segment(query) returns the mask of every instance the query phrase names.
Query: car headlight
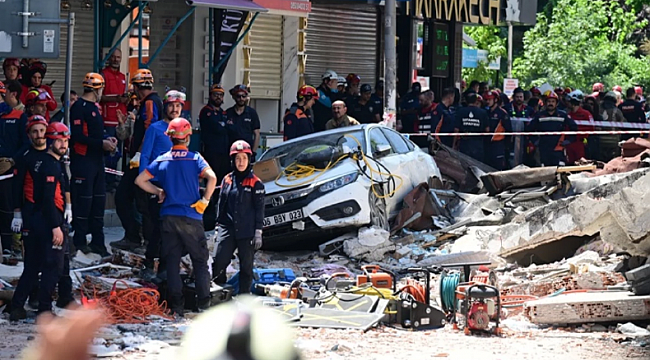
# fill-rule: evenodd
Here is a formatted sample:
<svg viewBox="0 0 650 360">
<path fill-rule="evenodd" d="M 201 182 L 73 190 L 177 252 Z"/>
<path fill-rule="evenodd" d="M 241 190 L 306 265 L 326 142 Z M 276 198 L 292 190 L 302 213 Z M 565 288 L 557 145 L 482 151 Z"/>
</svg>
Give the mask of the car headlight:
<svg viewBox="0 0 650 360">
<path fill-rule="evenodd" d="M 323 193 L 331 191 L 337 189 L 353 182 L 357 180 L 359 173 L 355 172 L 337 178 L 326 182 L 319 187 L 319 191 Z"/>
</svg>

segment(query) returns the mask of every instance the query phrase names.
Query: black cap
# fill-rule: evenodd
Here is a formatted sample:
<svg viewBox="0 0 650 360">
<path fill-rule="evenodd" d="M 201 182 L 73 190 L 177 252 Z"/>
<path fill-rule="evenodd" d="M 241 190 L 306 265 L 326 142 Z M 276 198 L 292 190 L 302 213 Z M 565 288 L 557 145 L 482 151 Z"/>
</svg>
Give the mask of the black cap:
<svg viewBox="0 0 650 360">
<path fill-rule="evenodd" d="M 363 84 L 360 89 L 361 94 L 362 93 L 367 92 L 372 92 L 372 88 L 371 85 L 367 84 Z"/>
<path fill-rule="evenodd" d="M 414 91 L 419 92 L 421 91 L 421 84 L 418 82 L 414 82 L 413 84 L 412 82 L 412 87 L 410 88 Z"/>
<path fill-rule="evenodd" d="M 376 84 L 376 89 L 383 89 L 384 87 L 384 80 L 378 80 Z"/>
</svg>

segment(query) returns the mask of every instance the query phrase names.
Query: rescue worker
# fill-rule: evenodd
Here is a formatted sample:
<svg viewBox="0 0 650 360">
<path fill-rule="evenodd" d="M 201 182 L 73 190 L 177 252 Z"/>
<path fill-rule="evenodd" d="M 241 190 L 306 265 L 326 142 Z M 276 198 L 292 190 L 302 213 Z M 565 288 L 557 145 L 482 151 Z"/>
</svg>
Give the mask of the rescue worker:
<svg viewBox="0 0 650 360">
<path fill-rule="evenodd" d="M 620 85 L 616 85 L 612 87 L 612 91 L 618 91 L 619 93 L 623 93 L 622 87 Z"/>
<path fill-rule="evenodd" d="M 162 257 L 166 263 L 168 291 L 168 305 L 173 314 L 182 315 L 184 307 L 183 292 L 183 285 L 180 274 L 180 259 L 189 252 L 195 277 L 198 309 L 203 310 L 209 306 L 210 296 L 210 273 L 208 267 L 209 254 L 202 221 L 202 217 L 218 181 L 215 175 L 201 155 L 188 150 L 192 130 L 191 125 L 185 118 L 176 118 L 169 123 L 166 133 L 171 139 L 173 146 L 169 151 L 158 157 L 136 178 L 135 182 L 142 189 L 148 193 L 156 195 L 161 203 L 160 214 L 162 221 Z M 199 193 L 199 178 L 207 178 L 207 186 L 203 198 Z M 154 185 L 150 180 L 155 179 L 159 182 L 159 186 Z"/>
<path fill-rule="evenodd" d="M 420 106 L 419 102 L 419 98 L 421 91 L 421 84 L 418 82 L 413 82 L 411 88 L 411 90 L 403 96 L 400 102 L 400 117 L 399 121 L 402 126 L 402 132 L 407 133 L 414 131 Z"/>
<path fill-rule="evenodd" d="M 58 112 L 53 115 L 50 121 L 53 122 L 64 122 L 65 110 L 65 93 L 63 93 L 60 98 L 62 104 L 63 104 L 61 108 Z M 70 90 L 69 99 L 70 105 L 71 107 L 78 98 L 78 94 L 73 90 Z"/>
<path fill-rule="evenodd" d="M 453 114 L 450 109 L 454 102 L 456 92 L 454 88 L 446 88 L 443 90 L 441 102 L 435 108 L 431 122 L 432 133 L 453 133 L 456 125 L 456 122 Z M 447 146 L 452 147 L 454 143 L 454 137 L 450 136 L 445 136 L 441 138 L 436 136 L 437 139 Z M 474 93 L 469 93 L 468 97 L 472 94 L 477 95 Z"/>
<path fill-rule="evenodd" d="M 643 97 L 643 88 L 640 86 L 635 86 L 634 89 L 637 96 L 637 101 L 640 101 Z"/>
<path fill-rule="evenodd" d="M 4 84 L 0 81 L 0 129 L 2 129 L 0 135 L 0 176 L 8 175 L 13 172 L 16 158 L 23 153 L 29 148 L 29 141 L 25 129 L 26 129 L 27 117 L 22 111 L 15 110 L 4 100 L 6 95 L 6 89 Z M 0 236 L 3 252 L 11 255 L 13 240 L 13 233 L 11 229 L 11 224 L 13 217 L 13 210 L 12 180 L 8 178 L 0 181 Z"/>
<path fill-rule="evenodd" d="M 337 100 L 338 100 L 340 95 L 337 88 L 338 82 L 338 77 L 337 73 L 331 70 L 326 70 L 321 78 L 322 82 L 317 89 L 319 94 L 318 99 L 313 106 L 314 124 L 314 130 L 317 132 L 326 130 L 326 124 L 331 117 L 332 113 L 332 103 Z"/>
<path fill-rule="evenodd" d="M 535 132 L 557 132 L 566 130 L 573 131 L 577 131 L 577 125 L 566 113 L 557 109 L 558 97 L 554 92 L 550 92 L 546 98 L 544 110 L 538 112 L 528 125 L 528 131 Z M 565 147 L 576 139 L 576 135 L 542 135 L 538 139 L 540 159 L 542 166 L 563 166 L 566 164 Z"/>
<path fill-rule="evenodd" d="M 229 91 L 235 103 L 232 107 L 226 110 L 227 124 L 227 128 L 229 132 L 229 143 L 231 144 L 239 140 L 243 140 L 253 145 L 253 149 L 252 162 L 254 162 L 256 157 L 255 151 L 258 149 L 260 142 L 260 119 L 255 109 L 247 105 L 249 92 L 248 87 L 242 84 L 236 86 Z"/>
<path fill-rule="evenodd" d="M 563 88 L 562 87 L 558 87 L 554 90 L 557 95 L 558 95 L 559 101 L 557 109 L 566 112 L 567 108 L 567 100 L 566 96 L 569 95 L 565 93 Z"/>
<path fill-rule="evenodd" d="M 346 106 L 350 107 L 359 96 L 361 77 L 353 73 L 349 73 L 346 78 L 346 83 L 347 85 L 345 91 L 342 95 L 340 99 L 346 102 Z"/>
<path fill-rule="evenodd" d="M 347 108 L 345 104 L 342 100 L 336 100 L 332 105 L 332 118 L 327 122 L 326 126 L 326 130 L 330 130 L 338 128 L 352 126 L 361 124 L 355 119 L 347 115 Z"/>
<path fill-rule="evenodd" d="M 308 85 L 304 85 L 298 90 L 297 97 L 297 102 L 292 104 L 292 105 L 286 112 L 283 120 L 284 126 L 284 141 L 290 140 L 296 138 L 310 134 L 314 132 L 314 126 L 311 114 L 311 110 L 313 106 L 318 99 L 318 91 L 312 86 Z"/>
<path fill-rule="evenodd" d="M 42 83 L 47 70 L 47 66 L 44 62 L 38 61 L 34 61 L 29 66 L 29 79 L 26 81 L 28 85 L 23 85 L 22 94 L 24 98 L 21 99 L 22 102 L 27 103 L 26 98 L 31 90 L 41 90 L 47 92 L 51 101 L 46 104 L 46 110 L 44 115 L 47 120 L 50 121 L 50 111 L 56 110 L 57 106 L 51 87 Z"/>
<path fill-rule="evenodd" d="M 418 115 L 418 119 L 416 125 L 414 129 L 409 129 L 408 132 L 414 132 L 422 134 L 430 134 L 432 131 L 432 118 L 435 116 L 436 108 L 438 104 L 434 102 L 434 92 L 431 90 L 426 90 L 420 94 L 419 103 L 421 108 Z"/>
<path fill-rule="evenodd" d="M 604 84 L 600 83 L 594 83 L 592 86 L 592 94 L 589 96 L 595 97 L 597 100 L 600 96 L 600 93 L 604 92 L 605 90 Z"/>
<path fill-rule="evenodd" d="M 213 84 L 210 90 L 210 100 L 201 110 L 199 116 L 199 121 L 201 129 L 201 153 L 215 173 L 218 179 L 222 179 L 225 175 L 231 171 L 230 164 L 229 148 L 230 146 L 227 125 L 226 111 L 221 108 L 223 102 L 225 90 L 218 84 Z M 203 223 L 206 231 L 214 230 L 216 226 L 216 204 L 218 200 L 216 197 L 211 197 L 209 205 L 203 215 Z"/>
<path fill-rule="evenodd" d="M 339 76 L 338 78 L 337 87 L 338 93 L 344 94 L 347 84 L 346 79 L 343 77 Z"/>
<path fill-rule="evenodd" d="M 15 58 L 7 58 L 3 60 L 3 65 L 4 81 L 5 83 L 9 81 L 19 80 L 19 70 L 21 66 L 19 59 Z"/>
<path fill-rule="evenodd" d="M 47 117 L 48 109 L 52 107 L 53 100 L 49 94 L 45 90 L 41 89 L 33 89 L 28 91 L 24 101 L 27 115 L 31 116 L 34 115 L 40 115 L 45 117 L 48 122 L 51 120 Z"/>
<path fill-rule="evenodd" d="M 469 105 L 458 110 L 455 115 L 455 125 L 454 132 L 460 134 L 455 136 L 453 145 L 454 149 L 458 150 L 467 155 L 481 162 L 485 162 L 485 148 L 486 136 L 463 136 L 464 133 L 478 133 L 489 132 L 489 121 L 487 112 L 480 107 L 482 100 L 477 94 L 471 93 L 466 98 Z"/>
<path fill-rule="evenodd" d="M 626 122 L 633 123 L 646 123 L 646 117 L 641 104 L 636 99 L 638 95 L 637 94 L 636 89 L 631 87 L 626 90 L 626 100 L 617 107 L 621 110 Z M 626 140 L 641 135 L 629 134 L 621 134 L 621 140 L 625 141 Z"/>
<path fill-rule="evenodd" d="M 239 294 L 245 294 L 250 293 L 253 277 L 253 265 L 254 251 L 262 248 L 262 234 L 264 215 L 264 200 L 265 190 L 264 185 L 260 179 L 251 172 L 251 161 L 252 151 L 249 144 L 244 141 L 237 141 L 231 146 L 230 153 L 234 170 L 224 178 L 221 184 L 221 192 L 219 196 L 217 221 L 218 225 L 218 245 L 212 274 L 217 284 L 226 284 L 226 270 L 235 251 L 237 248 L 240 267 Z"/>
<path fill-rule="evenodd" d="M 588 149 L 594 148 L 594 144 L 589 144 L 592 140 L 596 141 L 597 137 L 589 138 L 589 135 L 577 135 L 575 141 L 566 146 L 566 150 L 567 160 L 569 164 L 573 164 L 582 158 L 587 158 L 592 159 L 592 156 L 587 156 L 587 154 L 591 155 L 591 152 L 585 151 Z M 568 115 L 573 121 L 584 121 L 593 122 L 594 120 L 590 112 L 582 108 L 582 103 L 584 99 L 584 94 L 579 90 L 574 90 L 569 94 L 570 102 L 569 107 L 570 107 Z M 580 131 L 595 131 L 594 125 L 582 125 L 577 125 L 577 129 Z"/>
<path fill-rule="evenodd" d="M 620 148 L 619 143 L 623 136 L 628 136 L 625 134 L 612 134 L 599 136 L 599 159 L 602 161 L 607 162 L 616 157 L 620 156 Z M 626 120 L 621 110 L 617 106 L 615 93 L 611 91 L 606 93 L 600 108 L 600 113 L 602 121 L 617 122 L 625 122 Z M 587 97 L 587 102 L 591 100 L 597 104 L 598 103 L 598 99 L 591 96 Z M 626 128 L 620 129 L 617 130 L 622 130 Z"/>
<path fill-rule="evenodd" d="M 142 147 L 140 162 L 139 173 L 143 173 L 152 162 L 159 156 L 169 151 L 173 145 L 169 137 L 166 133 L 169 124 L 172 120 L 180 117 L 186 100 L 186 95 L 179 91 L 171 90 L 165 94 L 163 102 L 165 110 L 165 116 L 164 121 L 158 121 L 150 125 L 145 134 Z M 144 265 L 145 266 L 144 277 L 153 277 L 154 259 L 161 258 L 160 253 L 161 244 L 160 209 L 159 197 L 155 194 L 147 194 L 148 201 L 146 205 L 148 211 L 144 214 L 151 223 L 151 232 L 145 232 L 145 239 L 147 242 Z M 160 186 L 156 177 L 149 179 L 154 186 Z M 158 270 L 163 271 L 165 265 L 162 261 Z"/>
<path fill-rule="evenodd" d="M 524 102 L 524 90 L 519 87 L 514 90 L 513 95 L 513 101 L 504 107 L 508 114 L 512 118 L 525 118 L 530 119 L 533 115 L 533 109 Z"/>
<path fill-rule="evenodd" d="M 352 100 L 346 102 L 350 114 L 362 124 L 379 123 L 381 120 L 380 109 L 371 101 L 372 89 L 369 84 L 363 84 L 360 89 L 361 95 Z"/>
<path fill-rule="evenodd" d="M 380 121 L 383 120 L 384 104 L 383 106 L 384 100 L 384 81 L 382 80 L 378 80 L 375 87 L 375 91 L 372 95 L 371 97 L 371 101 L 374 105 L 372 106 L 379 110 L 378 111 L 380 116 Z"/>
<path fill-rule="evenodd" d="M 508 168 L 507 157 L 511 147 L 512 137 L 502 133 L 512 133 L 512 128 L 511 119 L 507 112 L 499 104 L 497 94 L 493 91 L 485 94 L 484 98 L 488 107 L 489 127 L 489 132 L 495 134 L 490 137 L 486 153 L 486 163 L 497 170 L 505 170 Z"/>
<path fill-rule="evenodd" d="M 148 195 L 135 186 L 134 182 L 139 173 L 142 142 L 146 131 L 150 125 L 163 119 L 164 106 L 158 94 L 154 90 L 154 77 L 149 69 L 139 69 L 134 75 L 131 80 L 134 92 L 137 96 L 138 101 L 137 116 L 132 111 L 127 115 L 118 110 L 118 122 L 123 123 L 129 121 L 133 122 L 133 134 L 129 143 L 129 155 L 130 159 L 128 169 L 125 170 L 115 193 L 116 205 L 116 212 L 125 229 L 125 236 L 122 241 L 111 243 L 111 246 L 121 249 L 135 250 L 141 254 L 143 249 L 137 248 L 140 243 L 140 237 L 137 232 L 138 226 L 136 222 L 131 200 L 135 199 L 137 209 L 142 215 L 142 231 L 144 239 L 151 239 L 153 235 L 153 225 L 148 215 Z"/>
<path fill-rule="evenodd" d="M 104 78 L 99 73 L 87 73 L 83 82 L 83 94 L 70 109 L 71 135 L 71 145 L 70 160 L 72 205 L 74 210 L 74 247 L 85 253 L 93 252 L 104 256 L 108 255 L 104 242 L 103 226 L 104 222 L 105 194 L 104 151 L 112 152 L 116 150 L 117 139 L 113 138 L 104 139 L 103 121 L 98 104 L 104 85 Z M 89 247 L 85 238 L 89 232 L 93 237 Z"/>
<path fill-rule="evenodd" d="M 15 321 L 26 318 L 26 312 L 24 308 L 25 301 L 37 282 L 40 271 L 41 275 L 38 295 L 39 299 L 38 313 L 51 312 L 52 297 L 57 284 L 64 271 L 65 250 L 67 243 L 63 230 L 65 206 L 64 190 L 66 186 L 67 178 L 60 158 L 67 152 L 70 132 L 63 123 L 58 122 L 48 125 L 46 132 L 46 136 L 50 144 L 47 152 L 36 152 L 34 157 L 30 157 L 30 161 L 25 164 L 26 174 L 25 178 L 31 182 L 31 186 L 25 186 L 25 199 L 21 212 L 24 219 L 22 226 L 22 237 L 25 248 L 24 269 L 13 296 L 10 320 Z"/>
<path fill-rule="evenodd" d="M 25 112 L 25 105 L 20 101 L 22 90 L 22 86 L 19 81 L 15 80 L 10 80 L 5 82 L 6 92 L 5 96 L 5 100 L 13 109 Z"/>
</svg>

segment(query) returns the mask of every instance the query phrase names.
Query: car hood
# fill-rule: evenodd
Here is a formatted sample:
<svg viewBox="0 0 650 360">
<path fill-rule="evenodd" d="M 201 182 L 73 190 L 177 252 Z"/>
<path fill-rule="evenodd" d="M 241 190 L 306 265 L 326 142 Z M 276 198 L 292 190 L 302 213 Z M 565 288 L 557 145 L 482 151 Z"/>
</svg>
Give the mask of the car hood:
<svg viewBox="0 0 650 360">
<path fill-rule="evenodd" d="M 272 194 L 298 188 L 315 184 L 319 184 L 359 170 L 356 163 L 353 159 L 344 159 L 340 163 L 324 172 L 316 172 L 311 176 L 290 181 L 284 176 L 277 180 L 269 181 L 264 183 L 266 194 Z"/>
</svg>

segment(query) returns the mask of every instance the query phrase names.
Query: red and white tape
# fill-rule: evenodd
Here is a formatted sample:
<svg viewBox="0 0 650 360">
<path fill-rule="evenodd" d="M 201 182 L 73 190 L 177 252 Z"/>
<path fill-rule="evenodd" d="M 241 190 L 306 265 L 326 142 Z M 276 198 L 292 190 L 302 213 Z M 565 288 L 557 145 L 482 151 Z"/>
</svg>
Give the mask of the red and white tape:
<svg viewBox="0 0 650 360">
<path fill-rule="evenodd" d="M 403 134 L 409 136 L 486 136 L 500 135 L 509 136 L 536 136 L 540 135 L 545 136 L 552 135 L 550 136 L 567 135 L 605 135 L 628 134 L 646 134 L 650 133 L 650 130 L 626 131 L 604 131 L 571 131 L 549 132 L 504 132 L 498 133 L 492 132 L 470 133 L 463 132 L 455 133 L 434 133 L 430 134 L 426 133 L 419 133 Z"/>
<path fill-rule="evenodd" d="M 111 174 L 119 176 L 123 176 L 124 172 L 120 171 L 105 167 L 105 173 Z"/>
<path fill-rule="evenodd" d="M 593 126 L 604 127 L 618 128 L 639 129 L 650 129 L 650 124 L 646 123 L 633 123 L 619 122 L 597 121 L 574 120 L 577 125 Z M 530 122 L 533 118 L 511 118 L 511 121 Z"/>
</svg>

